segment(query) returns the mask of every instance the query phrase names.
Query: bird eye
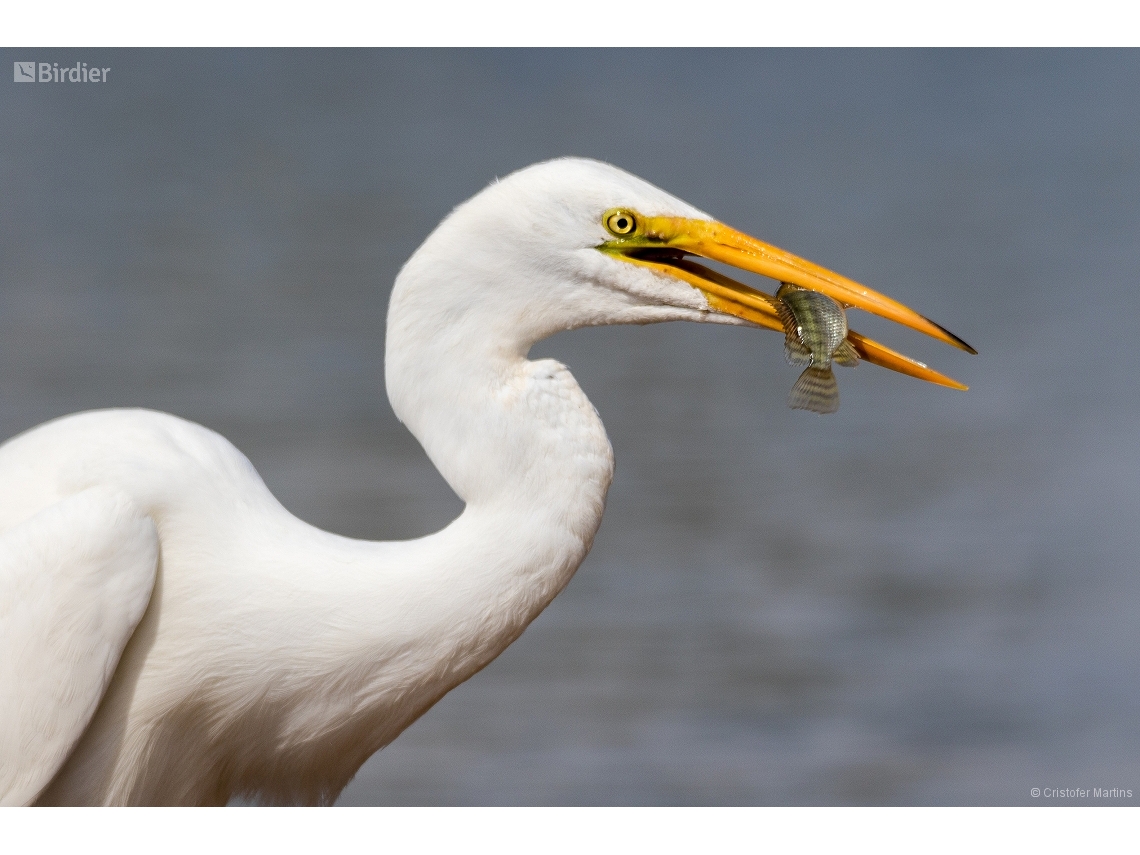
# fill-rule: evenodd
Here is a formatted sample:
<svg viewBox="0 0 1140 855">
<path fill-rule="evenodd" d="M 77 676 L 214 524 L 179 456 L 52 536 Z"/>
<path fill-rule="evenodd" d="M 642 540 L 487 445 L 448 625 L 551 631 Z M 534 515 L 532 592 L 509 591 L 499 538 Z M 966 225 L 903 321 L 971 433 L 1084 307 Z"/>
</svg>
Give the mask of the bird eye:
<svg viewBox="0 0 1140 855">
<path fill-rule="evenodd" d="M 607 212 L 604 218 L 604 224 L 608 231 L 617 236 L 625 236 L 631 234 L 636 228 L 637 223 L 633 214 L 627 211 L 621 210 Z"/>
</svg>

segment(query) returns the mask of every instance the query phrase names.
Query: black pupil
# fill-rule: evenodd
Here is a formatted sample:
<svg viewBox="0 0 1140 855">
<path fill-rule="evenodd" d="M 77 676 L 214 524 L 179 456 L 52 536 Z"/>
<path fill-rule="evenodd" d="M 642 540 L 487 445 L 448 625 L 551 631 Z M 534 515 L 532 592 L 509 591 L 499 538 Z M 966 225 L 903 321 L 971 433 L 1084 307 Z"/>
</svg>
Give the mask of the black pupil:
<svg viewBox="0 0 1140 855">
<path fill-rule="evenodd" d="M 628 224 L 628 220 L 623 217 L 616 220 L 616 225 L 617 229 L 623 231 L 627 228 Z"/>
</svg>

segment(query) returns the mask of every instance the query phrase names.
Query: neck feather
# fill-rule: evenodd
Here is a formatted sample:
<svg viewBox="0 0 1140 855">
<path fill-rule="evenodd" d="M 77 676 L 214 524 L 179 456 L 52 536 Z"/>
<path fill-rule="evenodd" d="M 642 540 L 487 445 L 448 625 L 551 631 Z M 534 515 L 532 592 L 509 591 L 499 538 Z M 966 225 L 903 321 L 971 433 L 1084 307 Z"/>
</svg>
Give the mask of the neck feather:
<svg viewBox="0 0 1140 855">
<path fill-rule="evenodd" d="M 318 547 L 321 552 L 338 551 L 356 596 L 337 607 L 350 630 L 350 655 L 339 657 L 338 674 L 348 669 L 364 677 L 344 699 L 356 708 L 351 724 L 330 735 L 348 756 L 360 761 L 393 738 L 454 686 L 472 676 L 505 649 L 567 584 L 589 549 L 599 525 L 613 471 L 612 450 L 596 412 L 566 367 L 552 360 L 528 361 L 524 354 L 530 343 L 505 342 L 466 330 L 466 335 L 429 335 L 422 317 L 394 297 L 389 316 L 386 378 L 392 406 L 466 505 L 460 517 L 440 532 L 414 541 L 377 545 L 338 539 Z M 302 715 L 297 724 L 298 735 L 314 730 Z M 344 713 L 328 716 L 327 704 L 316 712 L 331 723 Z"/>
</svg>

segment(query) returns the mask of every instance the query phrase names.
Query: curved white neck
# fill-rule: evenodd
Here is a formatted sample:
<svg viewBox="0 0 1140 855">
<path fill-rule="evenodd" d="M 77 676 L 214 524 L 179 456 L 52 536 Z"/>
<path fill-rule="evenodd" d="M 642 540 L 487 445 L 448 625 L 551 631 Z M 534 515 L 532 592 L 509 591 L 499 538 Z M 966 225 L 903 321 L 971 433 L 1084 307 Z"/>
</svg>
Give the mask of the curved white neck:
<svg viewBox="0 0 1140 855">
<path fill-rule="evenodd" d="M 387 713 L 377 736 L 385 743 L 451 688 L 477 672 L 508 646 L 566 585 L 588 551 L 600 522 L 613 471 L 613 453 L 598 415 L 565 366 L 551 360 L 529 361 L 524 357 L 529 341 L 498 336 L 494 327 L 473 314 L 450 318 L 448 325 L 439 326 L 421 288 L 407 288 L 398 280 L 389 312 L 385 377 L 392 406 L 466 505 L 460 517 L 440 532 L 414 541 L 382 545 L 342 542 L 349 561 L 364 570 L 380 559 L 385 569 L 384 590 L 367 595 L 363 578 L 359 607 L 370 612 L 375 624 L 372 647 L 358 654 L 373 657 L 372 696 Z"/>
</svg>

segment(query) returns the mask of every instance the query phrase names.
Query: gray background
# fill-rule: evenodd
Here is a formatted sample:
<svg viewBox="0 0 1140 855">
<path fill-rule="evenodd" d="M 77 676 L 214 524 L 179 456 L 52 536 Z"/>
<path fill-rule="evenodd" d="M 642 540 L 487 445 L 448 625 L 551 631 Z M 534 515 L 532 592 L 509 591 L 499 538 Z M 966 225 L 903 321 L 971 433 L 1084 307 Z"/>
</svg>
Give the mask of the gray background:
<svg viewBox="0 0 1140 855">
<path fill-rule="evenodd" d="M 1140 787 L 1140 675 L 1136 312 L 1140 307 L 1140 54 L 1135 52 L 971 51 L 134 51 L 2 50 L 4 74 L 14 59 L 110 66 L 103 85 L 0 84 L 0 434 L 8 436 L 66 412 L 126 404 L 164 409 L 217 429 L 245 451 L 286 506 L 308 521 L 356 538 L 410 538 L 442 527 L 461 506 L 390 412 L 382 388 L 384 314 L 397 268 L 445 213 L 498 175 L 562 153 L 599 157 L 631 170 L 733 225 L 863 281 L 919 309 L 977 346 L 977 358 L 855 312 L 851 324 L 972 385 L 968 394 L 928 386 L 869 365 L 840 373 L 843 409 L 826 419 L 784 407 L 798 370 L 784 364 L 777 334 L 689 325 L 585 330 L 559 336 L 536 349 L 567 362 L 605 419 L 619 462 L 605 521 L 593 551 L 570 586 L 510 649 L 369 762 L 341 798 L 343 804 L 537 804 L 1032 803 L 1030 787 Z"/>
</svg>

